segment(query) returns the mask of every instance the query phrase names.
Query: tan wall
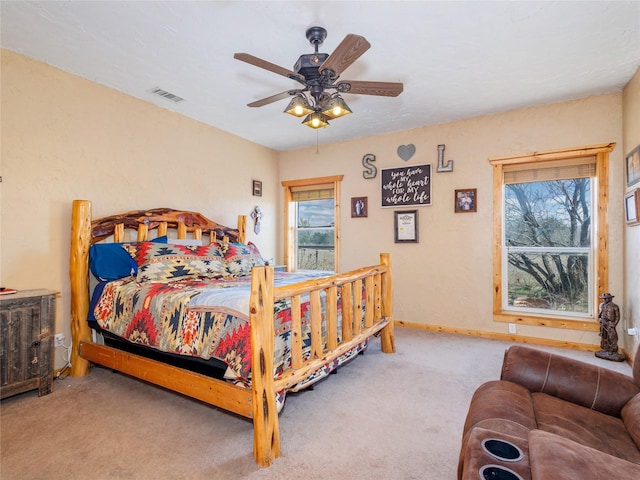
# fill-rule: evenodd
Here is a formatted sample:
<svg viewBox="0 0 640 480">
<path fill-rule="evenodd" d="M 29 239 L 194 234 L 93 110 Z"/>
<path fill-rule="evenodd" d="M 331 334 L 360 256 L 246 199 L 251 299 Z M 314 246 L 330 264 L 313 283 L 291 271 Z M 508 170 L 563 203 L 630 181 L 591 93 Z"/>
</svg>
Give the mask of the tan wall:
<svg viewBox="0 0 640 480">
<path fill-rule="evenodd" d="M 623 94 L 617 93 L 335 144 L 290 152 L 274 152 L 200 123 L 2 49 L 1 209 L 0 234 L 1 263 L 0 283 L 22 289 L 41 287 L 60 290 L 55 331 L 69 336 L 69 293 L 68 270 L 70 208 L 73 198 L 92 199 L 95 217 L 129 209 L 163 206 L 196 210 L 222 223 L 234 225 L 237 213 L 248 214 L 257 203 L 265 213 L 261 235 L 249 234 L 266 256 L 281 260 L 281 180 L 343 174 L 342 271 L 377 261 L 379 252 L 391 252 L 394 270 L 396 319 L 454 329 L 506 333 L 507 325 L 491 321 L 492 175 L 488 157 L 616 141 L 618 145 L 611 155 L 610 219 L 622 219 L 623 174 L 622 123 Z M 437 144 L 446 144 L 445 159 L 455 160 L 454 173 L 433 173 L 433 206 L 419 208 L 419 244 L 393 244 L 393 209 L 379 209 L 379 174 L 374 180 L 363 180 L 362 157 L 369 152 L 375 155 L 377 169 L 405 164 L 395 153 L 398 146 L 413 143 L 418 151 L 408 164 L 437 163 Z M 622 220 L 610 223 L 610 288 L 625 311 L 639 308 L 638 299 L 625 303 L 623 288 L 622 234 L 627 234 L 626 255 L 638 264 L 638 249 L 630 247 L 640 229 L 624 228 Z M 518 326 L 519 335 L 598 345 L 597 334 L 542 327 Z M 624 92 L 626 118 L 625 141 L 634 145 L 640 142 L 638 108 L 638 73 Z M 453 214 L 453 189 L 478 188 L 478 213 Z M 353 196 L 369 196 L 369 218 L 350 219 L 349 200 Z M 251 197 L 251 179 L 263 180 L 263 198 Z M 639 277 L 627 268 L 628 296 Z M 330 128 L 339 128 L 340 122 L 357 121 L 357 114 L 334 122 Z M 56 365 L 61 366 L 62 352 L 56 352 Z"/>
<path fill-rule="evenodd" d="M 276 255 L 277 200 L 280 190 L 277 175 L 277 153 L 227 133 L 6 50 L 2 50 L 1 209 L 1 285 L 20 289 L 49 288 L 61 292 L 57 305 L 56 332 L 64 332 L 69 343 L 69 286 L 68 273 L 71 203 L 73 199 L 92 199 L 94 217 L 133 209 L 168 207 L 198 211 L 223 224 L 235 226 L 238 214 L 249 214 L 257 203 L 262 207 L 264 217 L 260 236 L 253 234 L 253 223 L 249 219 L 249 239 L 257 243 L 267 259 Z M 263 180 L 263 196 L 259 198 L 251 195 L 251 179 Z M 56 350 L 56 366 L 61 366 L 64 351 Z"/>
<path fill-rule="evenodd" d="M 622 117 L 622 93 L 615 93 L 563 103 L 515 111 L 330 145 L 321 145 L 317 155 L 315 148 L 280 153 L 280 179 L 286 180 L 344 173 L 342 193 L 342 269 L 347 270 L 362 264 L 375 263 L 379 252 L 391 252 L 394 281 L 394 315 L 397 320 L 441 326 L 460 331 L 472 330 L 507 334 L 507 324 L 492 321 L 492 169 L 487 161 L 490 157 L 611 142 L 619 144 L 611 154 L 610 217 L 610 290 L 622 297 L 622 229 L 621 184 L 623 152 L 621 147 Z M 431 163 L 435 171 L 438 144 L 446 144 L 445 160 L 454 159 L 454 171 L 450 173 L 433 173 L 433 206 L 418 207 L 419 221 L 419 244 L 394 244 L 393 209 L 380 209 L 380 173 L 375 179 L 364 180 L 362 159 L 365 154 L 375 154 L 377 168 L 405 165 L 396 152 L 398 145 L 416 145 L 416 154 L 407 164 Z M 521 325 L 516 332 L 520 335 L 597 345 L 600 341 L 597 333 Z M 454 189 L 478 188 L 478 213 L 454 214 L 453 209 Z M 368 196 L 369 218 L 350 219 L 349 204 L 351 196 Z M 352 116 L 334 121 L 329 128 L 340 128 L 340 122 L 358 121 L 356 112 Z"/>
<path fill-rule="evenodd" d="M 624 340 L 623 347 L 632 355 L 640 343 L 640 333 L 633 337 L 626 334 L 627 328 L 634 327 L 640 330 L 640 225 L 630 227 L 626 226 L 624 230 L 624 260 L 625 269 L 624 273 L 625 291 L 624 303 L 620 303 L 622 314 L 621 329 Z M 623 91 L 623 129 L 624 146 L 623 150 L 625 155 L 632 151 L 640 142 L 640 68 Z M 626 179 L 623 175 L 622 183 L 626 193 L 632 188 L 626 186 Z M 640 184 L 635 184 L 633 188 L 640 188 Z"/>
</svg>

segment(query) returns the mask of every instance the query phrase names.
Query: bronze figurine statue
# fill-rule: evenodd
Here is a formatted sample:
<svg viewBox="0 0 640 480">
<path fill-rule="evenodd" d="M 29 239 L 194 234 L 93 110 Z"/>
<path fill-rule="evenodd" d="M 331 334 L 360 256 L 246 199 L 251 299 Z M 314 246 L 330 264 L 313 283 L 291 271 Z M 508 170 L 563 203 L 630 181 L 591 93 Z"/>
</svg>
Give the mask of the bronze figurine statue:
<svg viewBox="0 0 640 480">
<path fill-rule="evenodd" d="M 595 353 L 596 357 L 621 362 L 625 359 L 624 355 L 618 352 L 618 336 L 616 328 L 620 318 L 619 306 L 612 302 L 613 295 L 609 293 L 605 293 L 598 298 L 603 300 L 599 308 L 600 335 L 601 337 L 601 350 Z"/>
</svg>

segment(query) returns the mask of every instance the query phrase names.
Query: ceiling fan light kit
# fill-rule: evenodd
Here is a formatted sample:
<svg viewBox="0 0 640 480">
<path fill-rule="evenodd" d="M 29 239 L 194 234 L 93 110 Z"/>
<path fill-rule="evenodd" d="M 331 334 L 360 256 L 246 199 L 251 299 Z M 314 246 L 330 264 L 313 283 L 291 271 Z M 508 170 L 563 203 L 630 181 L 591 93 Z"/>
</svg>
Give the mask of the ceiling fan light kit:
<svg viewBox="0 0 640 480">
<path fill-rule="evenodd" d="M 334 94 L 324 107 L 322 110 L 322 113 L 329 118 L 333 119 L 341 117 L 352 113 L 352 111 L 347 104 L 338 94 Z"/>
<path fill-rule="evenodd" d="M 309 103 L 306 97 L 301 94 L 297 94 L 290 102 L 284 112 L 297 117 L 302 117 L 310 114 L 314 112 L 314 110 Z"/>
<path fill-rule="evenodd" d="M 327 32 L 323 27 L 314 26 L 306 30 L 306 37 L 314 48 L 314 54 L 301 54 L 292 71 L 246 53 L 235 53 L 234 58 L 302 83 L 302 88 L 289 90 L 248 104 L 249 107 L 260 107 L 288 97 L 293 96 L 284 112 L 297 117 L 306 116 L 302 123 L 314 129 L 329 126 L 328 120 L 337 118 L 353 113 L 339 93 L 345 93 L 396 97 L 403 91 L 403 84 L 395 82 L 338 81 L 341 73 L 360 57 L 371 46 L 364 37 L 349 33 L 330 55 L 318 52 L 318 47 L 326 40 Z"/>
<path fill-rule="evenodd" d="M 327 117 L 323 114 L 318 112 L 314 112 L 306 117 L 302 123 L 307 126 L 314 129 L 322 128 L 328 126 L 329 124 Z"/>
</svg>

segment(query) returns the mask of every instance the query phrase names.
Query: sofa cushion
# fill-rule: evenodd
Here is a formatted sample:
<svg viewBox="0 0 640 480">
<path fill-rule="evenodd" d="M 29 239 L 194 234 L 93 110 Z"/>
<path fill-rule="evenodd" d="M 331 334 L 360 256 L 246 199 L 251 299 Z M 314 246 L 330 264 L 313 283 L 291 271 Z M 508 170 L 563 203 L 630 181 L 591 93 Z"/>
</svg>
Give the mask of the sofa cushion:
<svg viewBox="0 0 640 480">
<path fill-rule="evenodd" d="M 532 480 L 558 480 L 615 479 L 635 479 L 640 478 L 640 465 L 607 454 L 592 448 L 579 444 L 568 439 L 539 430 L 532 430 L 529 435 L 529 452 Z"/>
<path fill-rule="evenodd" d="M 635 442 L 636 446 L 640 449 L 640 394 L 638 394 L 626 404 L 621 413 L 622 419 L 627 431 Z"/>
<path fill-rule="evenodd" d="M 640 452 L 627 431 L 622 419 L 598 412 L 543 393 L 534 393 L 532 397 L 538 426 L 539 429 L 550 432 L 611 455 L 636 463 L 640 463 Z"/>
</svg>

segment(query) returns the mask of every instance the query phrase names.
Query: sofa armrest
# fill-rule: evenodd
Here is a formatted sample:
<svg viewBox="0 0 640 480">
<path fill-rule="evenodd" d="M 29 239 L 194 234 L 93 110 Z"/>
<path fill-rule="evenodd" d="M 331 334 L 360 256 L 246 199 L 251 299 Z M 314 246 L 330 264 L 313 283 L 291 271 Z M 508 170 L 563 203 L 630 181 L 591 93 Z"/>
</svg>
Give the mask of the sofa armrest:
<svg viewBox="0 0 640 480">
<path fill-rule="evenodd" d="M 632 377 L 594 365 L 524 346 L 512 346 L 505 353 L 502 369 L 501 378 L 523 386 L 531 392 L 542 392 L 582 406 L 596 410 L 606 414 L 620 417 L 620 412 L 626 403 L 640 391 L 634 382 Z"/>
</svg>

